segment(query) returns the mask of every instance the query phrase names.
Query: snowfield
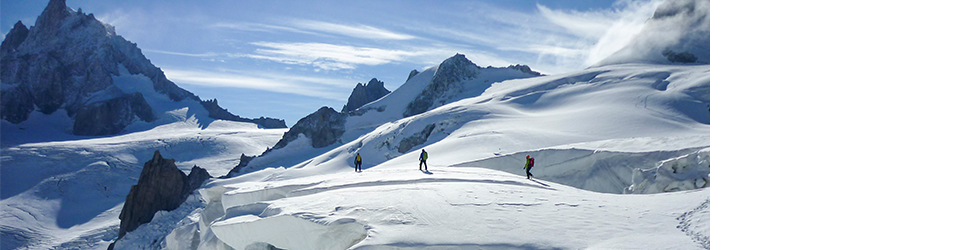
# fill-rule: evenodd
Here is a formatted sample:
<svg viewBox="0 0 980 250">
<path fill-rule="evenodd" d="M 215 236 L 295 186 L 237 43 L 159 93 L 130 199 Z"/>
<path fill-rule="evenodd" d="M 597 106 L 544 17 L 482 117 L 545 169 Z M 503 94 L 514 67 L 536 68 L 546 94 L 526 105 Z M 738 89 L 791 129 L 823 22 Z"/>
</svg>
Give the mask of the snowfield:
<svg viewBox="0 0 980 250">
<path fill-rule="evenodd" d="M 3 147 L 1 184 L 2 188 L 0 207 L 2 224 L 2 249 L 78 249 L 105 248 L 118 234 L 120 212 L 131 185 L 135 185 L 144 164 L 157 149 L 166 157 L 177 159 L 176 166 L 187 173 L 195 165 L 205 168 L 213 176 L 221 175 L 236 165 L 241 153 L 256 154 L 275 143 L 286 129 L 259 129 L 255 124 L 214 120 L 210 120 L 206 129 L 195 117 L 186 120 L 157 127 L 150 130 L 115 136 L 90 138 L 54 133 L 46 135 L 75 140 L 23 144 Z M 37 117 L 44 120 L 53 117 Z"/>
<path fill-rule="evenodd" d="M 402 89 L 368 105 L 366 112 L 347 121 L 367 131 L 327 148 L 314 149 L 303 135 L 288 145 L 256 159 L 237 177 L 209 180 L 177 210 L 158 212 L 153 220 L 116 241 L 115 249 L 377 249 L 397 248 L 564 249 L 710 249 L 710 184 L 709 65 L 624 64 L 596 67 L 572 73 L 485 83 L 481 86 L 468 86 L 459 99 L 415 116 L 397 118 L 411 94 Z M 258 155 L 279 140 L 286 129 L 259 129 L 253 124 L 222 121 L 199 121 L 192 115 L 187 120 L 124 135 L 4 146 L 3 162 L 3 249 L 105 249 L 118 233 L 118 215 L 130 185 L 135 184 L 141 164 L 156 150 L 175 160 L 184 172 L 198 164 L 217 177 L 236 165 L 241 154 Z M 430 154 L 428 171 L 418 171 L 418 154 L 423 147 Z M 524 178 L 524 155 L 536 158 L 532 179 Z M 353 157 L 359 152 L 364 160 L 364 172 L 353 172 Z"/>
<path fill-rule="evenodd" d="M 264 249 L 270 247 L 286 249 L 465 248 L 498 249 L 709 249 L 710 141 L 708 119 L 708 66 L 673 66 L 629 64 L 593 68 L 574 73 L 497 82 L 489 86 L 482 94 L 438 107 L 428 112 L 386 123 L 356 139 L 309 159 L 294 159 L 296 166 L 249 164 L 251 169 L 238 177 L 211 181 L 201 188 L 198 206 L 167 235 L 151 240 L 127 235 L 116 244 L 127 249 L 151 248 L 184 249 Z M 403 154 L 394 143 L 428 131 L 425 141 Z M 535 177 L 527 180 L 522 169 L 525 154 L 536 158 Z M 430 153 L 428 172 L 418 170 L 418 154 L 423 147 Z M 358 152 L 364 158 L 364 172 L 354 173 L 352 160 Z M 308 145 L 281 149 L 306 152 Z"/>
<path fill-rule="evenodd" d="M 281 148 L 270 151 L 288 129 L 262 129 L 253 124 L 210 119 L 201 103 L 173 102 L 154 90 L 149 78 L 135 74 L 114 76 L 115 89 L 88 97 L 92 102 L 127 92 L 145 96 L 159 120 L 131 123 L 121 135 L 97 137 L 74 136 L 64 130 L 73 122 L 63 110 L 46 115 L 35 112 L 19 125 L 1 121 L 0 190 L 0 249 L 105 249 L 112 243 L 115 249 L 652 249 L 710 249 L 710 72 L 707 1 L 687 1 L 669 5 L 646 21 L 646 28 L 620 51 L 592 67 L 562 74 L 540 76 L 525 66 L 481 68 L 459 54 L 420 72 L 415 72 L 396 90 L 343 116 L 343 126 L 316 127 L 336 132 L 340 139 L 319 149 L 311 146 L 325 138 L 301 135 Z M 216 177 L 224 175 L 239 164 L 242 155 L 256 156 L 229 178 L 209 179 L 174 211 L 158 211 L 151 220 L 118 239 L 119 215 L 131 186 L 137 182 L 142 166 L 157 150 L 187 173 L 196 164 Z M 534 177 L 526 178 L 523 168 L 526 156 L 535 157 Z M 426 170 L 420 169 L 418 157 L 423 149 L 429 154 Z M 363 159 L 363 171 L 355 173 L 352 161 L 359 153 Z"/>
</svg>

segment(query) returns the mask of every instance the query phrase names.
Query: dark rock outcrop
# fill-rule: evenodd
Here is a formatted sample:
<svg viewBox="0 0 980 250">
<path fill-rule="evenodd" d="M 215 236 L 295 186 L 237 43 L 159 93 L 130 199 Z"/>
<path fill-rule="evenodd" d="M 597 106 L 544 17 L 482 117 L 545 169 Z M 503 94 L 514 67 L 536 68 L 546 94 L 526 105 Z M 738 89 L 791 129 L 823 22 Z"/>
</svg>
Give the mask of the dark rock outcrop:
<svg viewBox="0 0 980 250">
<path fill-rule="evenodd" d="M 77 135 L 104 135 L 117 133 L 122 130 L 133 121 L 137 117 L 144 121 L 152 121 L 156 119 L 153 114 L 152 109 L 140 93 L 137 92 L 133 94 L 129 94 L 100 103 L 85 106 L 76 113 L 73 133 Z"/>
<path fill-rule="evenodd" d="M 229 171 L 226 175 L 219 177 L 219 179 L 224 179 L 229 178 L 234 176 L 234 174 L 238 173 L 242 170 L 241 169 L 248 165 L 249 162 L 257 156 L 247 156 L 243 153 L 244 154 L 241 154 L 239 163 Z M 271 149 L 267 149 L 263 154 L 263 155 L 268 152 L 272 150 Z"/>
<path fill-rule="evenodd" d="M 332 108 L 324 106 L 315 112 L 301 119 L 285 133 L 283 137 L 272 149 L 278 149 L 284 147 L 289 143 L 296 139 L 302 134 L 311 140 L 313 148 L 318 148 L 325 147 L 339 141 L 345 130 L 346 115 L 337 112 Z"/>
<path fill-rule="evenodd" d="M 403 139 L 399 142 L 398 151 L 400 153 L 405 153 L 409 151 L 414 147 L 422 144 L 426 142 L 431 133 L 435 129 L 435 124 L 429 124 L 421 131 Z"/>
<path fill-rule="evenodd" d="M 410 80 L 415 76 L 420 73 L 418 70 L 413 69 L 410 73 L 407 79 L 406 78 L 406 82 Z"/>
<path fill-rule="evenodd" d="M 458 54 L 445 60 L 439 65 L 435 72 L 431 81 L 422 92 L 411 102 L 408 105 L 403 113 L 403 117 L 407 117 L 419 114 L 430 110 L 434 104 L 443 105 L 446 99 L 457 91 L 462 89 L 462 81 L 477 77 L 479 73 L 479 67 L 470 61 L 462 54 Z"/>
<path fill-rule="evenodd" d="M 507 67 L 508 69 L 512 69 L 535 76 L 541 76 L 542 74 L 538 72 L 531 70 L 531 68 L 527 65 L 515 64 L 517 65 L 512 65 Z"/>
<path fill-rule="evenodd" d="M 164 159 L 159 151 L 155 151 L 152 159 L 145 163 L 137 184 L 132 186 L 119 216 L 120 221 L 119 238 L 143 224 L 150 222 L 157 211 L 165 210 L 170 211 L 179 207 L 193 190 L 197 189 L 202 183 L 211 177 L 206 170 L 195 166 L 188 176 L 176 167 L 174 159 Z"/>
<path fill-rule="evenodd" d="M 366 85 L 359 83 L 356 85 L 351 94 L 346 105 L 342 109 L 341 113 L 346 113 L 357 109 L 390 93 L 391 92 L 384 87 L 384 83 L 373 77 Z"/>
<path fill-rule="evenodd" d="M 265 128 L 286 128 L 285 120 L 263 117 L 250 119 L 241 117 L 233 114 L 219 106 L 216 99 L 209 100 L 205 100 L 200 102 L 208 112 L 211 118 L 233 121 L 254 123 Z"/>
</svg>

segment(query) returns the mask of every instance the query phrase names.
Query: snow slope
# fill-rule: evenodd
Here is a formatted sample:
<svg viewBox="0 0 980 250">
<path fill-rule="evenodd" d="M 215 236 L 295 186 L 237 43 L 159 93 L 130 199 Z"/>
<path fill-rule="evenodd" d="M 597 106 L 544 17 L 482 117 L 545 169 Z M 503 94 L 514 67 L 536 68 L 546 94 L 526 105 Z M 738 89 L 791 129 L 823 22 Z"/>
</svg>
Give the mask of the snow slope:
<svg viewBox="0 0 980 250">
<path fill-rule="evenodd" d="M 165 239 L 153 243 L 139 237 L 122 239 L 117 245 L 131 248 L 208 249 L 245 249 L 274 247 L 287 249 L 464 248 L 507 249 L 595 248 L 600 249 L 694 249 L 710 247 L 709 214 L 709 66 L 671 66 L 644 64 L 624 64 L 598 67 L 566 74 L 496 82 L 479 95 L 450 103 L 421 114 L 386 123 L 356 139 L 311 159 L 295 159 L 295 166 L 263 168 L 237 177 L 209 182 L 200 192 L 204 207 L 195 208 Z M 536 157 L 535 180 L 523 178 L 523 155 Z M 418 153 L 424 147 L 429 153 L 430 172 L 416 170 Z M 401 154 L 397 142 L 411 137 L 423 138 L 422 143 Z M 364 158 L 364 172 L 354 173 L 351 160 L 357 152 Z M 674 191 L 666 194 L 638 194 Z"/>
<path fill-rule="evenodd" d="M 458 69 L 474 75 L 470 77 L 462 77 L 457 81 L 450 81 L 450 88 L 444 90 L 433 105 L 436 107 L 459 100 L 480 95 L 494 83 L 506 80 L 532 77 L 534 74 L 521 71 L 518 67 L 497 68 L 489 67 L 480 67 L 472 63 L 461 53 L 447 59 L 439 65 L 428 68 L 414 75 L 398 88 L 387 95 L 370 103 L 364 105 L 348 115 L 344 125 L 344 134 L 340 137 L 340 142 L 321 148 L 313 148 L 309 140 L 302 139 L 289 143 L 286 148 L 273 150 L 268 153 L 253 159 L 241 172 L 245 173 L 271 167 L 287 167 L 295 165 L 352 141 L 356 140 L 363 135 L 372 131 L 379 126 L 402 119 L 410 103 L 425 92 L 428 86 L 434 82 L 434 77 L 443 79 L 457 77 L 454 71 L 446 71 L 446 69 Z"/>
<path fill-rule="evenodd" d="M 398 119 L 396 115 L 369 109 L 362 124 L 389 118 L 395 119 L 323 152 L 309 152 L 308 139 L 302 137 L 281 150 L 280 160 L 297 162 L 293 165 L 267 165 L 237 177 L 212 181 L 175 211 L 157 213 L 153 220 L 118 240 L 116 249 L 189 249 L 261 248 L 271 246 L 287 249 L 458 248 L 511 249 L 515 248 L 694 249 L 710 247 L 709 218 L 709 65 L 622 64 L 596 67 L 574 73 L 486 83 L 486 87 L 422 114 Z M 156 149 L 178 160 L 178 167 L 186 171 L 195 164 L 206 168 L 215 176 L 233 167 L 241 154 L 257 154 L 275 143 L 285 130 L 262 130 L 252 124 L 220 121 L 201 124 L 193 114 L 185 120 L 126 135 L 7 146 L 3 147 L 2 249 L 50 249 L 105 248 L 115 236 L 124 196 L 138 175 L 139 166 Z M 535 180 L 523 178 L 523 155 L 536 157 Z M 416 171 L 418 151 L 424 147 L 430 154 L 430 172 Z M 364 172 L 352 173 L 352 158 L 358 152 L 364 157 Z M 414 137 L 420 140 L 401 154 L 399 142 Z M 381 100 L 367 106 L 386 105 Z"/>
<path fill-rule="evenodd" d="M 694 249 L 700 247 L 702 239 L 694 239 L 678 228 L 682 226 L 701 235 L 707 235 L 707 213 L 684 215 L 708 203 L 709 188 L 658 195 L 620 195 L 596 193 L 545 181 L 527 180 L 522 177 L 482 168 L 434 168 L 429 174 L 410 169 L 393 169 L 326 175 L 283 181 L 250 182 L 222 185 L 217 183 L 203 192 L 208 204 L 195 219 L 186 221 L 174 232 L 195 232 L 204 225 L 197 237 L 203 249 L 227 245 L 237 250 L 270 245 L 285 249 L 374 249 L 384 247 L 415 249 L 440 248 L 525 249 L 579 249 L 584 248 L 607 249 Z M 194 233 L 168 238 L 167 247 L 179 242 L 188 243 Z M 223 210 L 212 208 L 219 205 Z"/>
<path fill-rule="evenodd" d="M 70 136 L 75 140 L 23 144 L 3 147 L 0 159 L 0 189 L 2 196 L 0 203 L 2 226 L 2 249 L 52 249 L 104 248 L 118 235 L 119 221 L 118 216 L 131 185 L 136 183 L 143 165 L 157 149 L 167 158 L 174 158 L 178 167 L 187 173 L 195 165 L 205 168 L 213 175 L 223 174 L 236 164 L 241 153 L 257 153 L 274 144 L 286 129 L 260 129 L 255 124 L 225 121 L 211 121 L 204 130 L 194 115 L 183 121 L 167 124 L 145 131 L 109 137 L 84 138 L 80 139 L 64 134 L 55 136 Z"/>
</svg>

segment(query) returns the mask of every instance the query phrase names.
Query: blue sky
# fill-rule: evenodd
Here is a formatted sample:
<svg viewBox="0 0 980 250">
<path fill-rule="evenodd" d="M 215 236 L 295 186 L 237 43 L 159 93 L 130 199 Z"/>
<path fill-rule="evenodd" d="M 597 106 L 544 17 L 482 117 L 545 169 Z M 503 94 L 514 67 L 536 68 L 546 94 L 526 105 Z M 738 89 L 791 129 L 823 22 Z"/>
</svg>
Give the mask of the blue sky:
<svg viewBox="0 0 980 250">
<path fill-rule="evenodd" d="M 355 85 L 377 77 L 390 91 L 403 84 L 412 68 L 420 70 L 432 66 L 457 53 L 463 54 L 480 66 L 501 66 L 525 64 L 542 73 L 552 74 L 585 68 L 622 47 L 642 26 L 643 21 L 651 16 L 658 2 L 648 1 L 318 1 L 144 1 L 68 0 L 70 8 L 93 14 L 100 20 L 114 26 L 117 34 L 137 44 L 147 58 L 163 70 L 169 79 L 204 99 L 217 98 L 220 104 L 234 113 L 246 117 L 266 116 L 286 119 L 288 126 L 324 105 L 340 110 Z M 18 20 L 31 27 L 47 1 L 2 1 L 0 5 L 0 27 L 4 36 Z"/>
</svg>

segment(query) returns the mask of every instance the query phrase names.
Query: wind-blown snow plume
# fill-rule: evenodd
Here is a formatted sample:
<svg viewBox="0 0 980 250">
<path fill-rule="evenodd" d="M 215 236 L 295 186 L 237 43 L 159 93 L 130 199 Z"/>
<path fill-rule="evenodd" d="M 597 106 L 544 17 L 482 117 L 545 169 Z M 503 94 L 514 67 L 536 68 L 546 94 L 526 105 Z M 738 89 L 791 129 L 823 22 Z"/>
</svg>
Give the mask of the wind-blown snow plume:
<svg viewBox="0 0 980 250">
<path fill-rule="evenodd" d="M 710 63 L 710 21 L 709 0 L 671 0 L 660 4 L 651 18 L 646 21 L 642 30 L 634 36 L 630 42 L 620 50 L 599 62 L 595 66 L 635 62 L 660 63 Z"/>
</svg>

